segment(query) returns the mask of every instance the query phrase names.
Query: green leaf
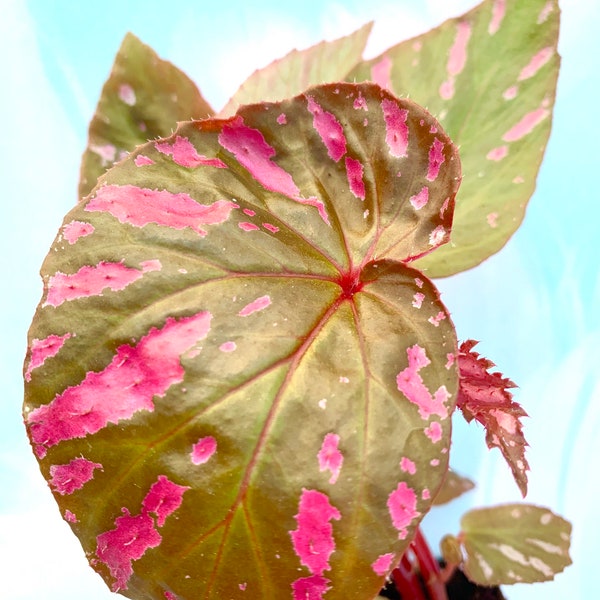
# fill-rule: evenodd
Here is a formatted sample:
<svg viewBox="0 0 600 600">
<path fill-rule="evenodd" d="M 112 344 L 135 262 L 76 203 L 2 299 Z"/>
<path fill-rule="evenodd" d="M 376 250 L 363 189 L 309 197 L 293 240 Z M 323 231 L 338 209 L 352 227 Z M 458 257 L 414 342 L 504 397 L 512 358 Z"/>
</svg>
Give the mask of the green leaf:
<svg viewBox="0 0 600 600">
<path fill-rule="evenodd" d="M 398 94 L 408 96 L 425 107 L 438 118 L 461 151 L 464 181 L 458 196 L 451 243 L 415 264 L 433 277 L 447 276 L 475 266 L 502 248 L 523 220 L 527 203 L 535 188 L 536 179 L 550 131 L 560 58 L 556 51 L 559 28 L 559 12 L 557 0 L 486 0 L 465 15 L 448 21 L 431 31 L 393 47 L 378 57 L 360 64 L 348 76 L 348 80 L 373 80 Z"/>
<path fill-rule="evenodd" d="M 437 506 L 445 504 L 459 497 L 470 490 L 474 489 L 475 483 L 471 480 L 458 474 L 452 470 L 448 470 L 441 488 L 435 498 L 433 504 Z"/>
<path fill-rule="evenodd" d="M 562 572 L 571 562 L 569 554 L 571 527 L 570 523 L 543 507 L 519 503 L 474 510 L 465 514 L 461 520 L 462 533 L 461 537 L 466 555 L 464 571 L 471 580 L 481 585 L 492 585 L 539 582 L 552 580 L 555 574 Z"/>
<path fill-rule="evenodd" d="M 90 562 L 112 588 L 134 598 L 231 598 L 245 590 L 251 598 L 321 597 L 346 599 L 375 597 L 390 566 L 399 559 L 436 494 L 447 468 L 451 422 L 458 386 L 455 330 L 432 282 L 405 263 L 436 248 L 446 237 L 461 173 L 456 148 L 426 110 L 368 83 L 318 86 L 287 102 L 242 107 L 235 118 L 182 123 L 170 138 L 143 145 L 103 176 L 93 193 L 69 213 L 43 266 L 44 294 L 30 329 L 24 414 L 31 442 L 64 516 L 78 536 Z"/>
<path fill-rule="evenodd" d="M 277 101 L 294 96 L 313 85 L 344 80 L 349 72 L 361 59 L 367 40 L 372 28 L 372 23 L 368 23 L 352 34 L 330 42 L 323 41 L 305 50 L 293 50 L 284 57 L 275 61 L 264 68 L 256 70 L 240 87 L 218 116 L 231 116 L 240 105 L 266 101 Z"/>
<path fill-rule="evenodd" d="M 103 88 L 96 112 L 90 124 L 88 144 L 82 158 L 79 187 L 79 198 L 86 196 L 96 184 L 98 177 L 137 146 L 151 139 L 170 135 L 176 127 L 177 122 L 205 118 L 215 113 L 201 95 L 194 83 L 181 71 L 171 63 L 160 59 L 156 53 L 129 32 L 125 37 L 116 58 L 110 75 Z"/>
</svg>

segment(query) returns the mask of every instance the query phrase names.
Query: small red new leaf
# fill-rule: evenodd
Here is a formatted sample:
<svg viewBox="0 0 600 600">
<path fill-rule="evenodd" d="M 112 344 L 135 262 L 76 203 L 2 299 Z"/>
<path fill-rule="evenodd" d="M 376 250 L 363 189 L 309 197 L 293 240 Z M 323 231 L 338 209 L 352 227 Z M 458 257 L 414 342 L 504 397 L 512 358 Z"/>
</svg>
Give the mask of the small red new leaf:
<svg viewBox="0 0 600 600">
<path fill-rule="evenodd" d="M 457 404 L 468 423 L 475 419 L 486 428 L 486 442 L 489 448 L 498 447 L 501 451 L 510 468 L 524 498 L 527 492 L 527 473 L 529 466 L 525 458 L 525 450 L 527 443 L 523 434 L 520 418 L 528 415 L 521 406 L 512 399 L 512 393 L 507 390 L 517 386 L 509 379 L 504 377 L 499 373 L 490 373 L 490 369 L 496 365 L 492 362 L 471 350 L 478 342 L 469 339 L 459 346 L 458 361 L 460 378 Z"/>
</svg>

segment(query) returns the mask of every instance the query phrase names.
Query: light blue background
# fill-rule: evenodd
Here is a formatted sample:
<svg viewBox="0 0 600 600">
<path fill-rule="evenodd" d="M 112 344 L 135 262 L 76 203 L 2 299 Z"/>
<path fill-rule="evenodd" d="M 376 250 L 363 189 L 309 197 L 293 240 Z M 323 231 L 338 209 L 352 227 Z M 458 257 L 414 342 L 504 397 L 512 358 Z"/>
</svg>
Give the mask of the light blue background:
<svg viewBox="0 0 600 600">
<path fill-rule="evenodd" d="M 293 49 L 350 33 L 369 19 L 377 21 L 368 53 L 371 57 L 395 42 L 421 32 L 476 5 L 474 0 L 319 1 L 281 2 L 150 0 L 87 2 L 60 0 L 0 0 L 0 44 L 2 137 L 0 143 L 0 184 L 3 213 L 0 259 L 2 266 L 0 370 L 3 392 L 0 402 L 0 596 L 9 600 L 107 600 L 114 597 L 86 563 L 79 544 L 61 518 L 26 441 L 20 415 L 22 398 L 21 365 L 25 353 L 27 328 L 42 290 L 37 272 L 66 211 L 75 203 L 80 155 L 85 147 L 88 123 L 124 33 L 129 29 L 192 76 L 214 108 L 220 108 L 250 72 Z M 593 598 L 597 592 L 597 539 L 600 529 L 597 457 L 600 453 L 600 356 L 599 199 L 597 189 L 600 150 L 599 99 L 600 11 L 598 3 L 587 0 L 564 0 L 560 50 L 563 60 L 552 136 L 524 225 L 502 251 L 479 268 L 438 283 L 461 338 L 481 339 L 478 349 L 521 386 L 516 396 L 532 417 L 525 422 L 531 469 L 529 501 L 551 507 L 574 523 L 572 554 L 575 564 L 550 584 L 504 588 L 509 600 Z M 479 482 L 478 489 L 446 509 L 437 509 L 427 518 L 425 530 L 434 545 L 443 533 L 459 531 L 458 517 L 467 507 L 520 499 L 518 491 L 497 451 L 486 452 L 482 428 L 457 421 L 452 463 Z"/>
</svg>

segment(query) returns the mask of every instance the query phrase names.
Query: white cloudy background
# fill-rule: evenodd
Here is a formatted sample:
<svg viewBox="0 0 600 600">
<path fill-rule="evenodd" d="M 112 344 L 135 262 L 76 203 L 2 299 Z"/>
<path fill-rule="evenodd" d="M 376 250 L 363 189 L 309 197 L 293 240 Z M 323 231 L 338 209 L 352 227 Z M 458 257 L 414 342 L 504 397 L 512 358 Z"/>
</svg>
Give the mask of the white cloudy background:
<svg viewBox="0 0 600 600">
<path fill-rule="evenodd" d="M 85 146 L 87 125 L 123 34 L 129 29 L 191 75 L 214 108 L 220 108 L 250 72 L 293 49 L 348 34 L 370 19 L 376 22 L 368 52 L 372 56 L 399 40 L 421 32 L 476 5 L 476 0 L 309 0 L 286 3 L 279 0 L 214 2 L 174 0 L 106 0 L 102 3 L 61 0 L 0 0 L 0 53 L 2 134 L 0 144 L 0 200 L 3 210 L 0 260 L 2 264 L 0 373 L 3 389 L 0 405 L 0 597 L 11 600 L 107 600 L 115 597 L 87 565 L 78 542 L 61 518 L 28 446 L 19 413 L 22 399 L 21 367 L 29 322 L 42 291 L 37 271 L 67 210 L 75 203 L 80 155 Z M 600 528 L 598 512 L 600 436 L 600 302 L 599 199 L 597 185 L 600 127 L 597 112 L 600 7 L 590 0 L 564 0 L 560 49 L 563 60 L 553 131 L 536 192 L 522 228 L 502 252 L 474 271 L 438 282 L 461 337 L 481 339 L 480 350 L 521 386 L 517 396 L 532 417 L 526 423 L 531 468 L 529 501 L 549 506 L 573 521 L 573 566 L 549 584 L 504 588 L 509 600 L 592 597 L 597 587 L 595 559 Z M 457 423 L 452 463 L 479 482 L 478 489 L 449 508 L 428 516 L 425 529 L 433 544 L 445 532 L 457 532 L 459 515 L 470 506 L 520 499 L 503 460 L 485 451 L 481 428 Z"/>
</svg>

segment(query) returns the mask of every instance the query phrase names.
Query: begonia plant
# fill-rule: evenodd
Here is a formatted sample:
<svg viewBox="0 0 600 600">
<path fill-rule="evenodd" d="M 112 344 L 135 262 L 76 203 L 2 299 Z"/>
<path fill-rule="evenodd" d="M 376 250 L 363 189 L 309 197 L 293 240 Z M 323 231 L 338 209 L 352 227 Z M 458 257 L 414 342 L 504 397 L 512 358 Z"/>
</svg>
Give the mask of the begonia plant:
<svg viewBox="0 0 600 600">
<path fill-rule="evenodd" d="M 371 25 L 344 38 L 292 53 L 252 75 L 217 114 L 187 76 L 129 33 L 124 40 L 90 126 L 88 145 L 82 160 L 78 203 L 66 216 L 42 268 L 44 291 L 30 330 L 25 368 L 24 420 L 36 458 L 65 519 L 79 539 L 89 562 L 112 590 L 133 599 L 173 600 L 265 598 L 302 600 L 373 599 L 391 585 L 402 598 L 447 598 L 446 581 L 457 569 L 482 586 L 550 580 L 569 564 L 570 524 L 546 508 L 522 503 L 475 509 L 463 516 L 460 532 L 442 539 L 443 570 L 439 567 L 418 525 L 434 504 L 445 503 L 473 485 L 449 468 L 454 409 L 484 426 L 487 446 L 500 449 L 524 497 L 527 490 L 526 444 L 521 420 L 526 414 L 509 391 L 515 385 L 475 351 L 473 339 L 460 343 L 449 313 L 432 280 L 474 267 L 506 244 L 524 216 L 549 135 L 557 80 L 559 11 L 557 0 L 486 0 L 471 11 L 368 61 L 361 58 Z"/>
</svg>

